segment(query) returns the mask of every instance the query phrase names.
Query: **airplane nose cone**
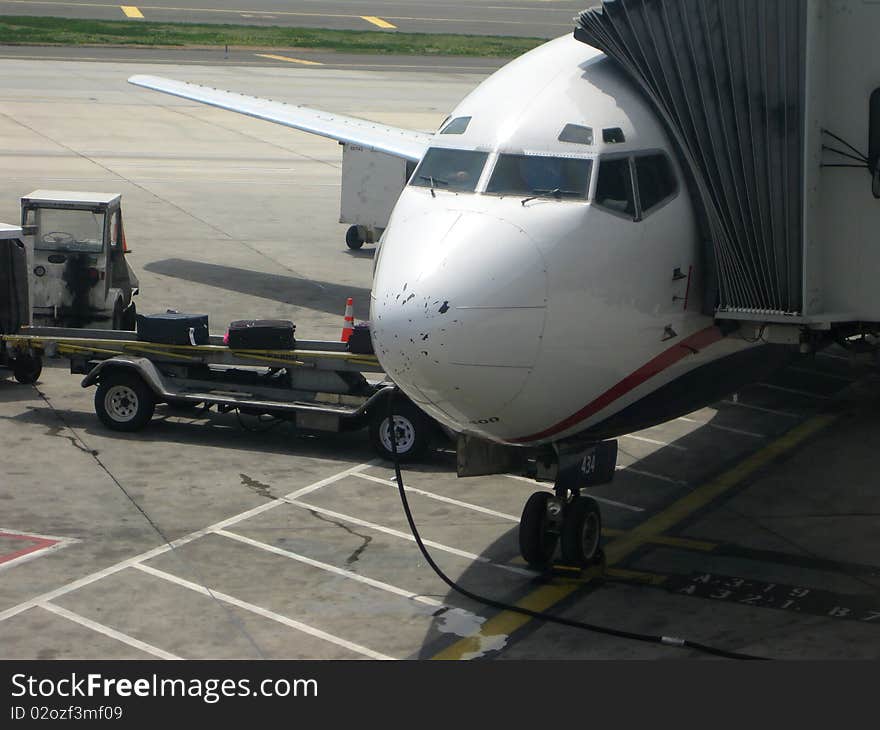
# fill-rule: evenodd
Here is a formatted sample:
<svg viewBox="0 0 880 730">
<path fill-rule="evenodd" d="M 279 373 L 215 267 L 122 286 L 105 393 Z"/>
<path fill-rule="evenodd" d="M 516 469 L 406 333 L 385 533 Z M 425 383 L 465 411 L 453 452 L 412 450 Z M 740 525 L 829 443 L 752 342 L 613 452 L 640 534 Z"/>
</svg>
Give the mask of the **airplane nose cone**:
<svg viewBox="0 0 880 730">
<path fill-rule="evenodd" d="M 499 218 L 476 212 L 439 211 L 395 222 L 383 240 L 374 282 L 371 317 L 376 354 L 387 374 L 419 405 L 449 427 L 497 438 L 518 436 L 505 427 L 505 408 L 523 388 L 539 355 L 547 302 L 547 275 L 543 259 L 533 240 L 521 228 Z"/>
</svg>

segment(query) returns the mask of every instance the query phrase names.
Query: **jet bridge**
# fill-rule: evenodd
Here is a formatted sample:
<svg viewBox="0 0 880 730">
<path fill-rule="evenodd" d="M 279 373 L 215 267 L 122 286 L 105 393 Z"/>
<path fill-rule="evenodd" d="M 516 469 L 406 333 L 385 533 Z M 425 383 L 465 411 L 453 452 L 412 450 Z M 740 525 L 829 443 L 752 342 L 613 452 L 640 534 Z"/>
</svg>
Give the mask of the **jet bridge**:
<svg viewBox="0 0 880 730">
<path fill-rule="evenodd" d="M 607 0 L 599 7 L 584 11 L 578 18 L 574 37 L 605 52 L 620 65 L 653 105 L 675 144 L 699 208 L 707 282 L 703 310 L 720 318 L 792 324 L 805 328 L 853 330 L 852 323 L 867 323 L 871 331 L 880 318 L 876 279 L 880 266 L 880 199 L 880 51 L 875 34 L 880 25 L 880 4 L 854 0 L 767 0 L 761 3 L 738 0 Z"/>
</svg>

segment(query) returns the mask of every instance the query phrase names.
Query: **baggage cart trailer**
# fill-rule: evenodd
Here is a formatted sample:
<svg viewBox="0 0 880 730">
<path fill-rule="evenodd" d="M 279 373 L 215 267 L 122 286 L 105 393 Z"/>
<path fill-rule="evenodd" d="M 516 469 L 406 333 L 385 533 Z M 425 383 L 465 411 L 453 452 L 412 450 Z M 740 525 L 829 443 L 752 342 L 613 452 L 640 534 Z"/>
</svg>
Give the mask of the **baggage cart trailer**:
<svg viewBox="0 0 880 730">
<path fill-rule="evenodd" d="M 173 345 L 139 341 L 131 331 L 31 327 L 0 338 L 7 354 L 40 362 L 45 358 L 67 358 L 71 373 L 84 375 L 82 387 L 97 386 L 94 401 L 96 414 L 106 427 L 121 432 L 135 432 L 150 424 L 156 404 L 163 403 L 174 409 L 202 408 L 288 420 L 301 429 L 335 432 L 369 427 L 372 445 L 381 456 L 391 459 L 389 401 L 394 384 L 385 378 L 376 356 L 348 352 L 343 342 L 297 340 L 294 350 L 241 350 L 228 347 L 220 336 L 211 336 L 205 345 Z M 423 456 L 440 427 L 402 394 L 396 395 L 393 405 L 397 449 L 400 460 L 413 460 Z"/>
<path fill-rule="evenodd" d="M 21 227 L 0 223 L 0 335 L 17 333 L 22 327 L 31 324 L 30 290 L 28 284 L 29 265 L 27 248 L 23 240 L 23 232 Z M 31 357 L 26 351 L 16 352 L 9 351 L 2 340 L 0 340 L 0 375 L 8 369 L 20 383 L 33 383 L 38 379 L 41 369 L 41 362 L 39 358 Z"/>
</svg>

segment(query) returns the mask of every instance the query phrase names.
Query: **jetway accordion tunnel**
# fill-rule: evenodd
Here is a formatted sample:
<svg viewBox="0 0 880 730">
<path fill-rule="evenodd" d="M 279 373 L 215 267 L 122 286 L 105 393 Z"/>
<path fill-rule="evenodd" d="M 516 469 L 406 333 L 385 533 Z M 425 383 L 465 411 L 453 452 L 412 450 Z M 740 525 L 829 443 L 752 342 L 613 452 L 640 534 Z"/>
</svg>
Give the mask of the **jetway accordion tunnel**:
<svg viewBox="0 0 880 730">
<path fill-rule="evenodd" d="M 611 0 L 579 14 L 574 37 L 601 50 L 618 63 L 651 102 L 674 142 L 697 200 L 707 281 L 703 309 L 707 315 L 720 310 L 750 311 L 759 314 L 798 314 L 802 312 L 803 262 L 805 95 L 807 6 L 805 0 Z"/>
</svg>

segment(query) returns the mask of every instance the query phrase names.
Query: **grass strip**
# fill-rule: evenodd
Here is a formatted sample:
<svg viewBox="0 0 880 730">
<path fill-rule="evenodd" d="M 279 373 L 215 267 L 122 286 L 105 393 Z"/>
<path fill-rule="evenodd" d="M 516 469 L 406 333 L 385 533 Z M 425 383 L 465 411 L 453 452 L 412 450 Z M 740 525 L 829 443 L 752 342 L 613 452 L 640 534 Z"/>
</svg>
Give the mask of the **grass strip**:
<svg viewBox="0 0 880 730">
<path fill-rule="evenodd" d="M 168 23 L 125 20 L 98 20 L 0 15 L 0 44 L 15 45 L 131 45 L 154 47 L 219 46 L 271 49 L 315 49 L 354 53 L 409 55 L 432 55 L 490 57 L 515 57 L 543 43 L 547 39 L 518 37 L 445 34 L 403 33 L 396 31 L 363 31 L 221 24 Z"/>
</svg>

